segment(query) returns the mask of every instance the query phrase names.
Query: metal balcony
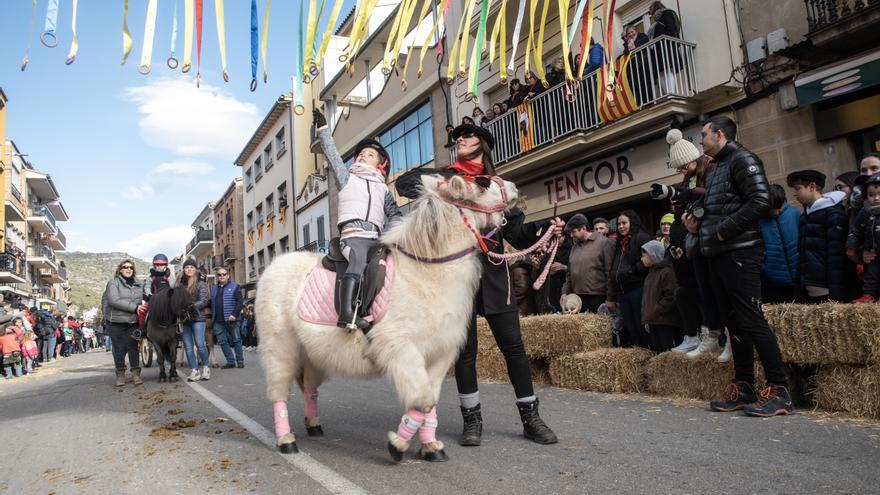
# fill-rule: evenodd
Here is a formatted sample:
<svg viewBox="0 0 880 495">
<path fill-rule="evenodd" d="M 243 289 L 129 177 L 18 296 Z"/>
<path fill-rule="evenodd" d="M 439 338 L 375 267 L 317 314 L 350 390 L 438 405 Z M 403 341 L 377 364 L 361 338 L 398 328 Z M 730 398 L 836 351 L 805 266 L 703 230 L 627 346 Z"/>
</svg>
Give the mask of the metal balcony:
<svg viewBox="0 0 880 495">
<path fill-rule="evenodd" d="M 880 41 L 880 0 L 805 0 L 807 15 L 808 32 L 807 36 L 815 46 L 829 49 L 835 52 L 853 52 L 877 46 Z"/>
<path fill-rule="evenodd" d="M 27 221 L 28 225 L 34 232 L 46 234 L 55 234 L 57 230 L 56 220 L 53 214 L 46 206 L 40 205 L 32 205 L 28 212 Z"/>
<path fill-rule="evenodd" d="M 25 260 L 11 254 L 4 253 L 0 253 L 0 283 L 22 283 L 26 282 L 26 264 Z"/>
<path fill-rule="evenodd" d="M 55 270 L 57 271 L 58 267 L 54 253 L 48 246 L 38 244 L 27 247 L 27 263 L 38 269 L 43 269 L 43 268 Z"/>
<path fill-rule="evenodd" d="M 203 229 L 198 231 L 191 241 L 187 244 L 186 251 L 187 257 L 199 258 L 213 249 L 213 230 L 207 230 Z"/>
<path fill-rule="evenodd" d="M 26 217 L 25 212 L 27 209 L 20 192 L 14 184 L 10 184 L 10 194 L 5 201 L 5 215 L 7 221 L 25 221 Z"/>
<path fill-rule="evenodd" d="M 531 101 L 531 140 L 524 139 L 522 131 L 527 117 L 515 108 L 486 124 L 496 141 L 492 159 L 497 166 L 572 135 L 601 128 L 614 122 L 603 124 L 599 117 L 597 99 L 598 70 L 571 86 L 560 84 L 546 90 Z M 684 99 L 695 95 L 697 90 L 694 56 L 696 44 L 664 36 L 633 51 L 628 70 L 630 86 L 637 108 L 631 115 L 635 115 L 667 99 L 676 98 Z"/>
<path fill-rule="evenodd" d="M 329 241 L 325 240 L 316 240 L 318 241 L 313 241 L 305 245 L 298 248 L 297 251 L 307 252 L 311 252 L 319 254 L 326 254 L 329 249 Z"/>
</svg>

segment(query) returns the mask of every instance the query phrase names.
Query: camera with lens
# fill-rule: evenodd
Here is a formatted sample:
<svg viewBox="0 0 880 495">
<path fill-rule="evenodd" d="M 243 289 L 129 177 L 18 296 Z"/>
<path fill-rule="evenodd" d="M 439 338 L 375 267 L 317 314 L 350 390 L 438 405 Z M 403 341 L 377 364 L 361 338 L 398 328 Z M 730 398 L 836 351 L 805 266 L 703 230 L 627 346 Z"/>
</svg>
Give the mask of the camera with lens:
<svg viewBox="0 0 880 495">
<path fill-rule="evenodd" d="M 695 196 L 694 191 L 681 186 L 669 186 L 655 183 L 651 185 L 651 195 L 653 200 L 661 200 L 668 199 L 675 205 L 683 206 L 684 211 L 699 219 L 703 217 L 704 211 L 698 196 Z"/>
</svg>

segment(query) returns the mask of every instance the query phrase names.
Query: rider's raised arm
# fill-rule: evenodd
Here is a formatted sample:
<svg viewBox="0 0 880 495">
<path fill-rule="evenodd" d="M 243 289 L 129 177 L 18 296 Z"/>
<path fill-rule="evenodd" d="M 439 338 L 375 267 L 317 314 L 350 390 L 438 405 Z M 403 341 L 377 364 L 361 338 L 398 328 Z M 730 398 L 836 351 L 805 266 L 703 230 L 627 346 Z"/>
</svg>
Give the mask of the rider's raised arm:
<svg viewBox="0 0 880 495">
<path fill-rule="evenodd" d="M 325 156 L 331 167 L 338 191 L 340 190 L 347 184 L 348 178 L 348 171 L 335 145 L 329 127 L 326 125 L 317 129 L 316 133 L 321 144 Z"/>
</svg>

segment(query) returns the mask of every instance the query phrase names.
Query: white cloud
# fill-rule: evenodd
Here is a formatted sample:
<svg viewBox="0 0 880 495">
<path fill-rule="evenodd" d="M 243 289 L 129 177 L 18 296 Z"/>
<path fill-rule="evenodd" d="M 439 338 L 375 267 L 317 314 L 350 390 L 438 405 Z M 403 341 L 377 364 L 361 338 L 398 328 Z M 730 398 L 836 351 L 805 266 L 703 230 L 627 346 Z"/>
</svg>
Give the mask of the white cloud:
<svg viewBox="0 0 880 495">
<path fill-rule="evenodd" d="M 194 232 L 190 225 L 178 225 L 154 231 L 142 233 L 130 239 L 120 241 L 113 247 L 112 251 L 124 252 L 140 258 L 150 260 L 157 253 L 164 253 L 170 258 L 182 253 L 188 242 L 194 237 Z"/>
<path fill-rule="evenodd" d="M 204 84 L 198 89 L 189 77 L 183 76 L 177 78 L 158 78 L 143 86 L 127 88 L 124 93 L 126 99 L 138 105 L 138 110 L 142 115 L 139 125 L 143 140 L 154 147 L 172 150 L 176 154 L 190 156 L 217 156 L 229 160 L 237 155 L 260 122 L 260 112 L 255 104 L 238 100 L 215 86 Z"/>
<path fill-rule="evenodd" d="M 153 186 L 149 184 L 142 184 L 144 185 L 133 186 L 129 186 L 122 194 L 123 199 L 135 200 L 139 201 L 147 198 L 153 196 L 155 192 Z"/>
<path fill-rule="evenodd" d="M 172 175 L 179 176 L 202 175 L 209 174 L 214 171 L 214 166 L 206 162 L 186 161 L 175 161 L 162 163 L 153 168 L 152 173 L 159 175 Z"/>
</svg>

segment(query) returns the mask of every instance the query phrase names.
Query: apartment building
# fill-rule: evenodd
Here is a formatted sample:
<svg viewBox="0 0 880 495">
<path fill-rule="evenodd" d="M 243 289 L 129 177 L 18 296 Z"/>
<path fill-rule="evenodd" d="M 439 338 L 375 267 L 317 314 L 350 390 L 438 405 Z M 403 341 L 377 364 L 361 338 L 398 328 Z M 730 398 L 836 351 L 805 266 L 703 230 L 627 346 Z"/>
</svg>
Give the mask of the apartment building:
<svg viewBox="0 0 880 495">
<path fill-rule="evenodd" d="M 239 177 L 234 179 L 214 207 L 214 237 L 215 267 L 223 266 L 229 271 L 231 280 L 241 282 L 246 279 L 245 264 L 245 234 L 244 230 L 243 179 Z"/>
<path fill-rule="evenodd" d="M 194 259 L 200 271 L 206 274 L 209 284 L 213 283 L 214 277 L 215 261 L 215 243 L 214 234 L 215 218 L 214 214 L 215 202 L 208 202 L 195 219 L 191 225 L 194 231 L 194 237 L 187 243 L 183 260 L 190 259 Z"/>
</svg>

